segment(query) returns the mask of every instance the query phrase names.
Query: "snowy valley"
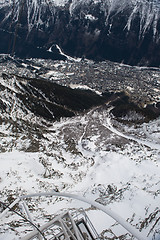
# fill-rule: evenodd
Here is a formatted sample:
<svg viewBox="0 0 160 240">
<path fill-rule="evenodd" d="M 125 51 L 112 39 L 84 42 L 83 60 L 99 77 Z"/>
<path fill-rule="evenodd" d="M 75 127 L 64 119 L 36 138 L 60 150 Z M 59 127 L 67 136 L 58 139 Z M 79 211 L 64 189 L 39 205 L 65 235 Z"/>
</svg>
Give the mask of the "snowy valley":
<svg viewBox="0 0 160 240">
<path fill-rule="evenodd" d="M 159 117 L 160 87 L 160 68 L 131 67 L 126 65 L 105 61 L 98 63 L 89 60 L 63 61 L 58 61 L 34 59 L 23 60 L 11 58 L 7 55 L 1 55 L 0 64 L 0 102 L 1 106 L 0 125 L 0 199 L 7 204 L 11 203 L 17 196 L 37 192 L 49 192 L 55 190 L 61 192 L 73 193 L 94 200 L 111 209 L 122 217 L 141 233 L 144 239 L 160 239 L 160 209 L 159 205 L 160 195 L 160 121 Z M 29 203 L 33 219 L 37 223 L 41 224 L 45 222 L 60 209 L 75 208 L 83 206 L 93 221 L 103 239 L 135 239 L 110 218 L 106 218 L 98 210 L 81 203 L 61 198 L 47 199 L 39 198 Z M 1 218 L 0 239 L 19 239 L 31 230 L 22 219 L 9 211 L 6 218 Z M 86 104 L 87 100 L 91 105 Z"/>
</svg>

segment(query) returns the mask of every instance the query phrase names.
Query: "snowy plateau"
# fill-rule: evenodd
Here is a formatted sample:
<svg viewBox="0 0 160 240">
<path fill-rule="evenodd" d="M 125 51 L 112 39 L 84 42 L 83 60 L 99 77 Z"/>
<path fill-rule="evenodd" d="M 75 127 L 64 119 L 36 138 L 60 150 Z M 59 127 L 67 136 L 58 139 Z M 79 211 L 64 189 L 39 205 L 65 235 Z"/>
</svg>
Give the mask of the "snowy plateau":
<svg viewBox="0 0 160 240">
<path fill-rule="evenodd" d="M 141 233 L 145 240 L 160 239 L 160 123 L 159 114 L 160 88 L 160 68 L 135 67 L 106 61 L 98 63 L 85 59 L 80 61 L 79 59 L 62 61 L 35 59 L 22 60 L 5 55 L 1 55 L 0 62 L 0 102 L 1 106 L 0 125 L 0 201 L 10 205 L 19 195 L 43 192 L 50 192 L 54 190 L 61 192 L 73 193 L 95 201 L 109 208 L 119 215 Z M 59 212 L 69 208 L 73 209 L 83 207 L 95 226 L 102 239 L 136 239 L 112 219 L 93 207 L 78 201 L 59 197 L 46 199 L 42 197 L 27 201 L 34 222 L 41 225 Z M 8 212 L 0 221 L 0 240 L 20 239 L 32 229 L 23 219 L 12 212 Z M 86 99 L 91 105 L 85 103 Z M 0 210 L 4 210 L 2 204 Z M 17 205 L 15 210 L 19 211 Z"/>
</svg>

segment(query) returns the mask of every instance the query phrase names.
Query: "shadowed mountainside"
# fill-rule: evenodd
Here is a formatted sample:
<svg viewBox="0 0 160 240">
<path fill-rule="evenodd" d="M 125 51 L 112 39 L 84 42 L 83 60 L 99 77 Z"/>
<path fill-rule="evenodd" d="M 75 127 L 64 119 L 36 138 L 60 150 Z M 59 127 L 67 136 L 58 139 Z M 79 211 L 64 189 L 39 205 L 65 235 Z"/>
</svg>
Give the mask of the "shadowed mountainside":
<svg viewBox="0 0 160 240">
<path fill-rule="evenodd" d="M 65 60 L 66 56 L 62 55 L 56 46 L 57 43 L 67 55 L 79 57 L 84 57 L 100 61 L 106 59 L 118 62 L 123 62 L 132 65 L 160 66 L 160 33 L 159 29 L 160 21 L 160 8 L 158 0 L 153 1 L 149 0 L 139 1 L 141 0 L 130 1 L 124 0 L 118 1 L 101 0 L 95 1 L 91 0 L 83 1 L 50 1 L 46 0 L 40 1 L 33 1 L 25 0 L 17 1 L 13 0 L 9 5 L 6 1 L 1 2 L 0 11 L 0 39 L 1 43 L 0 50 L 1 53 L 8 53 L 15 54 L 23 58 L 35 57 L 40 58 L 61 59 Z"/>
<path fill-rule="evenodd" d="M 3 80 L 0 85 L 0 89 L 1 97 L 0 101 L 1 107 L 1 113 L 5 114 L 5 112 L 15 112 L 21 110 L 24 112 L 28 109 L 31 112 L 36 116 L 40 116 L 47 120 L 58 120 L 62 117 L 71 117 L 79 113 L 92 108 L 99 105 L 108 104 L 114 107 L 112 112 L 116 117 L 120 117 L 126 115 L 130 111 L 134 111 L 141 114 L 145 117 L 146 121 L 156 118 L 160 115 L 160 110 L 159 103 L 151 105 L 148 105 L 145 109 L 139 106 L 131 100 L 129 96 L 127 96 L 125 92 L 105 92 L 101 95 L 97 94 L 91 90 L 77 89 L 73 89 L 69 87 L 56 84 L 54 82 L 43 79 L 38 79 L 16 76 L 11 76 L 6 74 L 2 74 Z"/>
</svg>

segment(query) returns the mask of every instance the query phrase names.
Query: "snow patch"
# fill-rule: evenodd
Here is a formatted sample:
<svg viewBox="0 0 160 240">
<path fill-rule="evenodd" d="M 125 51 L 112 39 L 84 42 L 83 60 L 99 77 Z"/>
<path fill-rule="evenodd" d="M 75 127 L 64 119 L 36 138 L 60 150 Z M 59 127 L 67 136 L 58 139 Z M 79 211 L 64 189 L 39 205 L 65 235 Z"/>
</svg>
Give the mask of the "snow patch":
<svg viewBox="0 0 160 240">
<path fill-rule="evenodd" d="M 86 14 L 88 15 L 85 15 L 85 19 L 87 19 L 91 21 L 93 21 L 97 20 L 97 18 L 90 14 Z"/>
<path fill-rule="evenodd" d="M 80 88 L 78 89 L 90 90 L 95 92 L 99 95 L 103 94 L 102 93 L 93 89 L 92 89 L 86 85 L 72 84 L 68 85 L 73 89 L 76 89 Z"/>
</svg>

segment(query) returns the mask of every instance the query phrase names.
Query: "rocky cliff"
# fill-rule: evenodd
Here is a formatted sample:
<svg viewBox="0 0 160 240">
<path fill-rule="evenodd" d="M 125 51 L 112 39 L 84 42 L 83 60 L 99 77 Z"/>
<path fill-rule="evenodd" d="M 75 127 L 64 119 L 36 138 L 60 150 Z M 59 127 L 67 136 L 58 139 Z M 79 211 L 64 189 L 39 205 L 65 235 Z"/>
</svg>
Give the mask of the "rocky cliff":
<svg viewBox="0 0 160 240">
<path fill-rule="evenodd" d="M 21 57 L 33 57 L 59 59 L 65 59 L 65 56 L 61 54 L 59 50 L 56 46 L 58 45 L 65 54 L 76 57 L 84 57 L 96 60 L 101 60 L 108 59 L 113 61 L 122 62 L 133 65 L 137 65 L 160 66 L 160 18 L 160 0 L 136 0 L 132 1 L 122 0 L 89 0 L 85 1 L 69 0 L 20 0 L 22 1 L 15 0 L 5 1 L 0 0 L 0 52 L 16 54 Z"/>
</svg>

